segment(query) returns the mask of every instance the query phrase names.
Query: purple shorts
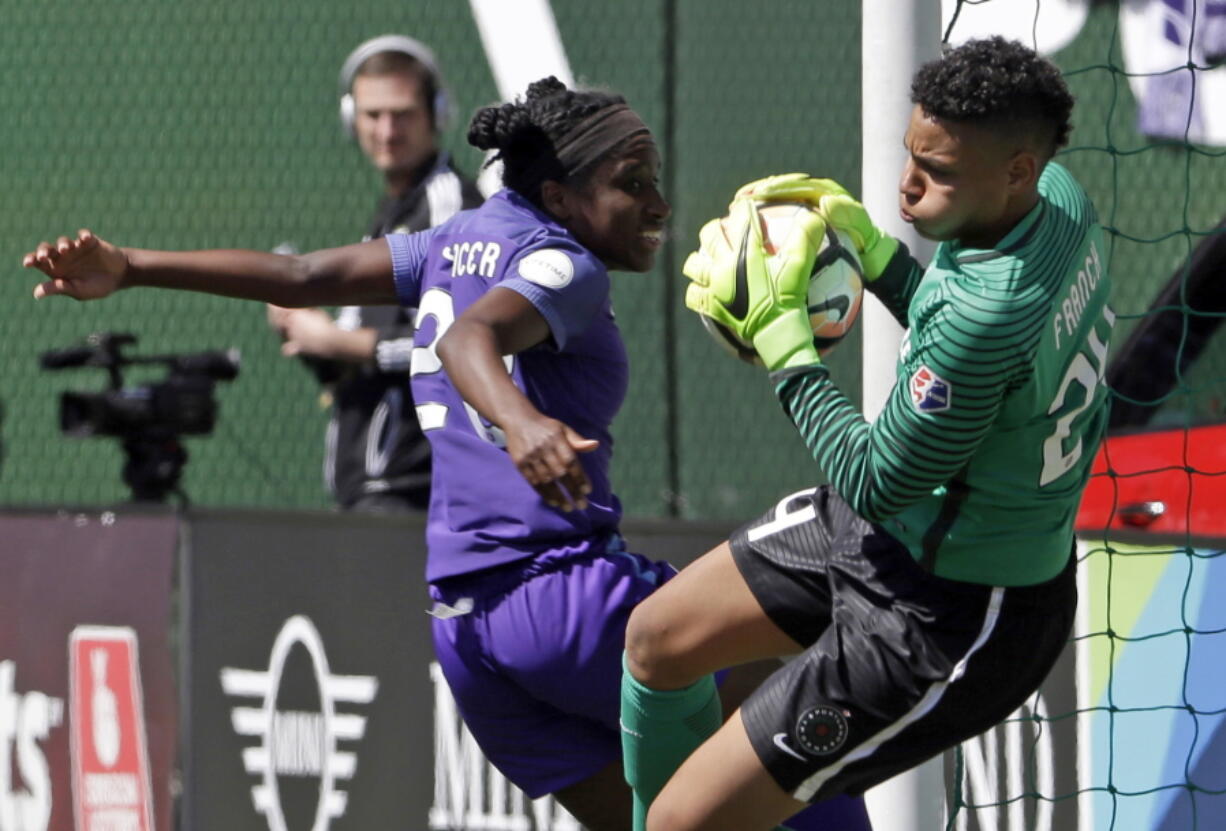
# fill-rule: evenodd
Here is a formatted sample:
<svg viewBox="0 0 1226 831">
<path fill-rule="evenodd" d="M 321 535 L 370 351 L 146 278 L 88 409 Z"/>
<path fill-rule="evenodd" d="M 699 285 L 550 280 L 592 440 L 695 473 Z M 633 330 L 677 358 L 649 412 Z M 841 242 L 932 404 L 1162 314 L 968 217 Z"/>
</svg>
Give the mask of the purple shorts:
<svg viewBox="0 0 1226 831">
<path fill-rule="evenodd" d="M 432 627 L 435 652 L 463 720 L 490 762 L 530 798 L 537 798 L 587 779 L 622 756 L 619 717 L 624 634 L 631 609 L 676 573 L 671 565 L 626 552 L 620 536 L 590 551 L 560 550 L 494 570 L 450 578 L 429 587 L 436 608 Z"/>
</svg>

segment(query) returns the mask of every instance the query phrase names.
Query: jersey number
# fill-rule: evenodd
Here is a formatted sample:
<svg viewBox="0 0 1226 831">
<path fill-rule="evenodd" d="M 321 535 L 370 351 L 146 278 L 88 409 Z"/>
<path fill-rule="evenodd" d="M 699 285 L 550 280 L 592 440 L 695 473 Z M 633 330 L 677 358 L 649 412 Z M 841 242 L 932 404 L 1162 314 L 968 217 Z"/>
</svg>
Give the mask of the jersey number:
<svg viewBox="0 0 1226 831">
<path fill-rule="evenodd" d="M 747 540 L 751 543 L 814 519 L 816 515 L 816 510 L 811 500 L 805 499 L 816 493 L 817 488 L 809 488 L 789 495 L 777 503 L 773 516 L 769 521 L 750 529 L 747 533 Z M 804 499 L 798 509 L 792 503 Z"/>
<path fill-rule="evenodd" d="M 1088 339 L 1089 353 L 1093 354 L 1093 363 L 1086 350 L 1077 353 L 1067 371 L 1048 410 L 1048 415 L 1053 415 L 1063 409 L 1071 388 L 1075 383 L 1084 390 L 1083 401 L 1058 418 L 1053 433 L 1045 439 L 1042 447 L 1043 463 L 1039 483 L 1040 487 L 1050 484 L 1068 472 L 1082 456 L 1084 448 L 1081 436 L 1077 436 L 1071 448 L 1065 453 L 1065 443 L 1071 437 L 1074 421 L 1093 402 L 1096 386 L 1105 383 L 1107 347 L 1092 327 Z M 1109 326 L 1114 324 L 1114 315 L 1109 307 L 1104 307 L 1103 315 Z"/>
<path fill-rule="evenodd" d="M 428 345 L 414 347 L 411 354 L 410 376 L 434 374 L 442 371 L 442 365 L 436 351 L 438 342 L 455 321 L 455 314 L 451 293 L 439 288 L 428 289 L 421 297 L 415 319 L 415 326 L 419 331 L 426 321 L 433 318 L 435 322 L 434 334 Z M 416 405 L 417 416 L 423 432 L 438 429 L 445 426 L 449 405 L 436 402 L 423 402 Z M 477 436 L 500 447 L 506 447 L 505 435 L 498 427 L 486 424 L 474 407 L 464 401 L 464 407 L 468 419 Z M 508 374 L 512 373 L 514 365 L 514 355 L 503 356 Z"/>
</svg>

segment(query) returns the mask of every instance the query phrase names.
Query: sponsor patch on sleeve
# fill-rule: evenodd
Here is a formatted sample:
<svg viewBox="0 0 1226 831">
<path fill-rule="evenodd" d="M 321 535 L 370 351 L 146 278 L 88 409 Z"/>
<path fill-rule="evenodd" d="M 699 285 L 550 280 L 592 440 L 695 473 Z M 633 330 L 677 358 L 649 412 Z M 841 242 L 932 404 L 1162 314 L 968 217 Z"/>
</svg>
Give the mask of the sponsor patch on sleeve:
<svg viewBox="0 0 1226 831">
<path fill-rule="evenodd" d="M 952 388 L 950 384 L 925 365 L 921 366 L 910 378 L 909 388 L 913 404 L 919 412 L 937 412 L 947 410 L 951 407 L 952 393 Z"/>
<path fill-rule="evenodd" d="M 518 267 L 519 276 L 533 283 L 552 289 L 560 289 L 569 284 L 574 276 L 574 264 L 569 255 L 562 250 L 547 248 L 532 252 L 520 260 Z"/>
</svg>

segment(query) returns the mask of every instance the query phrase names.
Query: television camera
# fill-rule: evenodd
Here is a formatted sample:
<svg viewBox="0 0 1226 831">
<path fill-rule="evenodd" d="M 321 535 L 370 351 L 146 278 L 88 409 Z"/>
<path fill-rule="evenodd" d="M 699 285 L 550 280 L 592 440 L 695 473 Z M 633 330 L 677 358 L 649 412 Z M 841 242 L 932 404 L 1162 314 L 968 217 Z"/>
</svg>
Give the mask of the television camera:
<svg viewBox="0 0 1226 831">
<path fill-rule="evenodd" d="M 216 423 L 217 403 L 214 397 L 215 382 L 235 379 L 239 368 L 238 349 L 189 354 L 132 356 L 124 354 L 123 349 L 138 342 L 135 334 L 106 332 L 90 335 L 82 345 L 48 351 L 39 356 L 42 369 L 53 371 L 91 366 L 107 371 L 109 386 L 101 392 L 63 392 L 60 404 L 60 431 L 71 437 L 112 437 L 119 438 L 126 457 L 122 475 L 135 501 L 160 502 L 171 492 L 186 500 L 178 484 L 189 454 L 179 440 L 182 435 L 208 435 Z M 124 386 L 123 368 L 136 365 L 161 365 L 169 368 L 164 380 L 140 386 Z"/>
</svg>

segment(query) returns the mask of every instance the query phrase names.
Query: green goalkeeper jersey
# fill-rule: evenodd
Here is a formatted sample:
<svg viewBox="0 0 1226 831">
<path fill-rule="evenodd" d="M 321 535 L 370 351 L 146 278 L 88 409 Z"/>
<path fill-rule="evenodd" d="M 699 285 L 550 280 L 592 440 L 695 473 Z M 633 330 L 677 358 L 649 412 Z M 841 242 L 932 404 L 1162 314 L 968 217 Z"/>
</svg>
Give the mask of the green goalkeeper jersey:
<svg viewBox="0 0 1226 831">
<path fill-rule="evenodd" d="M 842 394 L 822 366 L 776 373 L 778 395 L 834 487 L 857 512 L 899 539 L 928 570 L 952 579 L 994 585 L 1028 585 L 1056 576 L 1068 559 L 1076 510 L 1107 421 L 1105 375 L 1109 337 L 1114 318 L 1108 304 L 1109 287 L 1102 230 L 1086 193 L 1063 167 L 1049 162 L 1039 182 L 1040 201 L 993 250 L 970 249 L 953 242 L 942 242 L 925 272 L 903 247 L 871 288 L 906 329 L 900 352 L 896 382 L 882 414 L 870 425 Z"/>
</svg>

